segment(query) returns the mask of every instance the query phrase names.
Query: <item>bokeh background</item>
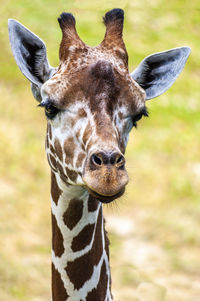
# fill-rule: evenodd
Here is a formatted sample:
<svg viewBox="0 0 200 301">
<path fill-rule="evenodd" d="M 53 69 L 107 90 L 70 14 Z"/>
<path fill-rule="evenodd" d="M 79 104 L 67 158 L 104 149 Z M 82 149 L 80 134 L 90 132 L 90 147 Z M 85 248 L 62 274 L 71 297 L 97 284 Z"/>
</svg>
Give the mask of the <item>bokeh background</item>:
<svg viewBox="0 0 200 301">
<path fill-rule="evenodd" d="M 101 17 L 110 9 L 121 6 L 125 11 L 124 38 L 129 55 L 129 66 L 131 72 L 143 58 L 152 53 L 184 45 L 190 46 L 192 51 L 184 70 L 172 88 L 162 96 L 147 103 L 151 118 L 140 121 L 138 129 L 132 131 L 126 155 L 130 181 L 126 195 L 113 204 L 104 208 L 111 245 L 111 260 L 114 300 L 133 301 L 200 301 L 200 232 L 199 228 L 200 214 L 200 58 L 200 0 L 125 0 L 121 1 L 101 0 L 64 0 L 35 0 L 31 1 L 23 0 L 1 1 L 0 14 L 0 235 L 0 301 L 43 301 L 50 300 L 50 267 L 51 235 L 49 190 L 50 192 L 50 173 L 45 156 L 44 145 L 46 122 L 44 114 L 31 95 L 29 83 L 21 74 L 12 56 L 8 40 L 7 25 L 7 18 L 15 18 L 41 37 L 46 42 L 50 64 L 54 66 L 58 65 L 58 49 L 61 38 L 61 32 L 57 23 L 57 18 L 62 11 L 73 12 L 77 21 L 77 29 L 82 39 L 91 46 L 101 43 L 105 31 Z"/>
</svg>

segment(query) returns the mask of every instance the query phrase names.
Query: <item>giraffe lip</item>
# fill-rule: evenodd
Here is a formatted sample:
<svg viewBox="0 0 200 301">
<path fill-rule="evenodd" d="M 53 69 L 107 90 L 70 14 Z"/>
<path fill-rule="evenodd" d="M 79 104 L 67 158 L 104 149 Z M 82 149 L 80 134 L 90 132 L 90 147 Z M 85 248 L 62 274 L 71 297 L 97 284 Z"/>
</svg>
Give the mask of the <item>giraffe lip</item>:
<svg viewBox="0 0 200 301">
<path fill-rule="evenodd" d="M 124 188 L 117 193 L 113 195 L 110 196 L 109 194 L 109 196 L 103 195 L 100 194 L 87 187 L 89 194 L 96 198 L 99 201 L 103 203 L 109 203 L 123 195 L 123 194 L 125 190 L 125 188 Z"/>
</svg>

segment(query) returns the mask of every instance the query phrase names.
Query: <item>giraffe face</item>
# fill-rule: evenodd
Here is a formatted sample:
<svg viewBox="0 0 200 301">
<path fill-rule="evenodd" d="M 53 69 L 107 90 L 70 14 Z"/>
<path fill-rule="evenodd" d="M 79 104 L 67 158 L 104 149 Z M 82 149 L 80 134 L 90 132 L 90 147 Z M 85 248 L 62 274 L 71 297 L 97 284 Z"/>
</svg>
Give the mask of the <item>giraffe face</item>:
<svg viewBox="0 0 200 301">
<path fill-rule="evenodd" d="M 42 100 L 41 105 L 45 107 L 48 122 L 47 141 L 46 145 L 48 160 L 53 171 L 58 173 L 63 181 L 68 184 L 83 185 L 88 189 L 89 193 L 103 202 L 109 202 L 123 194 L 128 181 L 128 177 L 125 167 L 124 155 L 129 133 L 136 121 L 146 114 L 145 105 L 145 93 L 131 77 L 128 71 L 128 56 L 122 39 L 123 13 L 120 9 L 106 15 L 104 20 L 107 30 L 103 41 L 98 47 L 90 47 L 83 43 L 78 36 L 75 27 L 75 20 L 71 14 L 62 14 L 59 20 L 63 35 L 60 47 L 60 65 L 54 76 L 44 83 L 41 89 Z"/>
<path fill-rule="evenodd" d="M 146 114 L 145 103 L 145 92 L 134 82 L 124 66 L 119 67 L 114 64 L 114 60 L 99 60 L 98 57 L 104 57 L 102 50 L 88 48 L 81 57 L 80 53 L 76 61 L 67 60 L 62 62 L 54 76 L 45 83 L 42 88 L 42 96 L 48 121 L 46 147 L 48 161 L 53 171 L 58 173 L 65 183 L 86 186 L 90 193 L 103 201 L 109 202 L 123 194 L 125 186 L 128 182 L 128 176 L 125 167 L 125 162 L 124 155 L 130 130 L 141 117 Z"/>
<path fill-rule="evenodd" d="M 145 58 L 133 73 L 129 74 L 128 67 L 128 57 L 122 36 L 124 14 L 121 9 L 113 9 L 105 14 L 103 19 L 106 27 L 106 31 L 104 39 L 98 47 L 89 47 L 78 36 L 75 26 L 75 18 L 70 13 L 62 13 L 58 20 L 62 31 L 62 39 L 59 50 L 60 64 L 58 69 L 52 68 L 47 61 L 45 43 L 14 19 L 9 21 L 9 34 L 12 48 L 16 61 L 22 72 L 31 82 L 33 95 L 45 109 L 48 122 L 46 143 L 47 157 L 52 170 L 60 175 L 61 179 L 67 184 L 78 185 L 83 185 L 88 189 L 89 193 L 102 201 L 110 201 L 123 194 L 128 178 L 125 168 L 124 154 L 127 143 L 129 131 L 143 115 L 147 115 L 144 101 L 160 95 L 170 87 L 182 70 L 190 52 L 190 48 L 182 47 L 159 53 L 154 54 Z"/>
</svg>

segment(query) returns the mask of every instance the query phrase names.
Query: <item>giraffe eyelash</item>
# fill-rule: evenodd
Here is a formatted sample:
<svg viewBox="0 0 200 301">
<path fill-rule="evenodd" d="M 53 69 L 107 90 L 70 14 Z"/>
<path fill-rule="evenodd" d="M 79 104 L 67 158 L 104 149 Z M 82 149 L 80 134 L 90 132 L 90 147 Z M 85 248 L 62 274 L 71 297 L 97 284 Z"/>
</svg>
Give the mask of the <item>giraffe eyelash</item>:
<svg viewBox="0 0 200 301">
<path fill-rule="evenodd" d="M 136 129 L 137 127 L 137 121 L 139 121 L 143 116 L 145 117 L 149 117 L 149 115 L 148 111 L 146 107 L 144 107 L 140 113 L 132 117 L 133 125 Z"/>
<path fill-rule="evenodd" d="M 45 110 L 45 114 L 48 119 L 52 119 L 60 112 L 60 108 L 59 110 L 50 100 L 44 100 L 37 106 L 42 107 L 44 107 Z"/>
</svg>

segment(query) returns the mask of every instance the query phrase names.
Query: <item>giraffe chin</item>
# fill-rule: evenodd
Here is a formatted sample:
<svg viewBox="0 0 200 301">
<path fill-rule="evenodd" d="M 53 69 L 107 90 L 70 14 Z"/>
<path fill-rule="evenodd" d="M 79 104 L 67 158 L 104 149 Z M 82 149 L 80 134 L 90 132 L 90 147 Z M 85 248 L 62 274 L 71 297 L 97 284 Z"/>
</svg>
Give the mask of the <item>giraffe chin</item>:
<svg viewBox="0 0 200 301">
<path fill-rule="evenodd" d="M 108 196 L 103 195 L 99 194 L 96 192 L 87 187 L 87 189 L 90 195 L 94 197 L 99 201 L 102 203 L 107 204 L 122 196 L 124 194 L 125 190 L 125 188 L 124 188 L 116 194 L 115 194 L 111 196 L 110 195 Z"/>
</svg>

